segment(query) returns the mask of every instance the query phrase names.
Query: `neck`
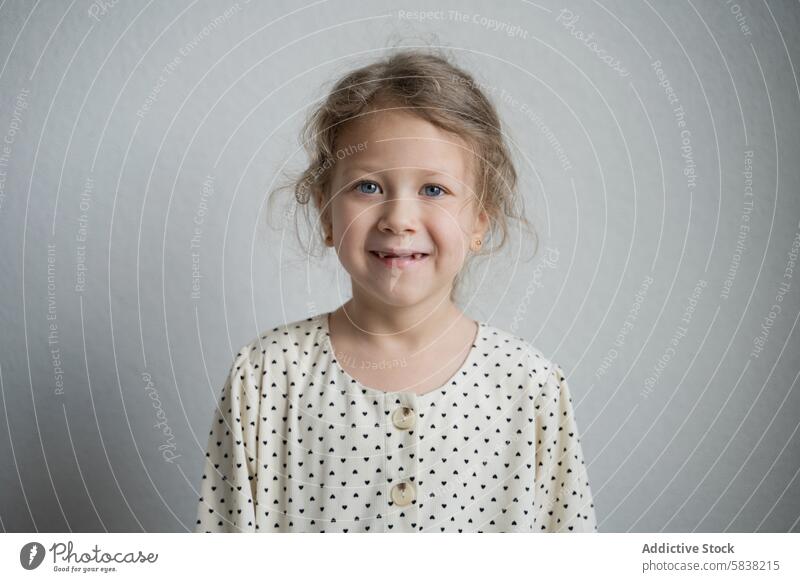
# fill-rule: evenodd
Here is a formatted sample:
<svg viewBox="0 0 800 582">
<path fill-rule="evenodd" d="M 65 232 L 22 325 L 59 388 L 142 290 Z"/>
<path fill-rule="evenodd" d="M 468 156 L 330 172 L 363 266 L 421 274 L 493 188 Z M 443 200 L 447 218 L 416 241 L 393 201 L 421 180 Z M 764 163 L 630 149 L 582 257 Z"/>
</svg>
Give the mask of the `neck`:
<svg viewBox="0 0 800 582">
<path fill-rule="evenodd" d="M 336 319 L 337 327 L 358 343 L 380 350 L 387 350 L 399 353 L 411 353 L 430 346 L 435 342 L 440 341 L 455 331 L 463 329 L 463 324 L 460 320 L 465 317 L 458 307 L 450 300 L 448 295 L 432 297 L 422 302 L 411 305 L 397 306 L 364 297 L 354 289 L 353 298 L 346 302 L 331 315 L 331 320 Z"/>
</svg>

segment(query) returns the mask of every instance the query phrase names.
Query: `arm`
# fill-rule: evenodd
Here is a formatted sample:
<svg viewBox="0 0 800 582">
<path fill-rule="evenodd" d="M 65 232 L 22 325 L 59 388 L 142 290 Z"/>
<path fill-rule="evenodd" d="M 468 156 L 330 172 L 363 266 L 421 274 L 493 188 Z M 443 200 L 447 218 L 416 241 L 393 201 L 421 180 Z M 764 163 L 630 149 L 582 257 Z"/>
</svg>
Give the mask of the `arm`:
<svg viewBox="0 0 800 582">
<path fill-rule="evenodd" d="M 536 399 L 536 447 L 534 530 L 538 532 L 597 532 L 597 526 L 593 502 L 568 386 L 560 366 L 552 363 L 550 372 Z"/>
<path fill-rule="evenodd" d="M 255 532 L 257 439 L 259 388 L 256 382 L 261 380 L 260 372 L 249 360 L 248 354 L 240 352 L 232 365 L 217 407 L 214 413 L 208 440 L 195 528 L 195 532 Z"/>
</svg>

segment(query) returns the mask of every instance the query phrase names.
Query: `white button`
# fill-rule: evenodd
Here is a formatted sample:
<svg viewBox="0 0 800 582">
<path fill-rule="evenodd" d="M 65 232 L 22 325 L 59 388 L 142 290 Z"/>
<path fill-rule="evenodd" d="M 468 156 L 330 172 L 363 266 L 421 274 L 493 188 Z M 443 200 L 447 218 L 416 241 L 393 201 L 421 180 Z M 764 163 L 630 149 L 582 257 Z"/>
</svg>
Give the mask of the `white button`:
<svg viewBox="0 0 800 582">
<path fill-rule="evenodd" d="M 394 412 L 392 418 L 394 424 L 397 428 L 406 430 L 414 427 L 415 421 L 415 413 L 413 409 L 404 406 L 396 409 Z"/>
<path fill-rule="evenodd" d="M 391 493 L 392 499 L 395 504 L 399 506 L 405 506 L 411 503 L 415 493 L 413 485 L 402 481 L 393 487 Z"/>
</svg>

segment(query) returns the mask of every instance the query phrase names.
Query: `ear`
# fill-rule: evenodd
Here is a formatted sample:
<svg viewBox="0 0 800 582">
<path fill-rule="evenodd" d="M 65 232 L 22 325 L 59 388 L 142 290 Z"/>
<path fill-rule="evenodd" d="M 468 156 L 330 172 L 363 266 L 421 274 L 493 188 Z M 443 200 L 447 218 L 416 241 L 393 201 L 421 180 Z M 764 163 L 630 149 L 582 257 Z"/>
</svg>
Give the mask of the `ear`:
<svg viewBox="0 0 800 582">
<path fill-rule="evenodd" d="M 472 234 L 473 239 L 476 238 L 483 240 L 490 226 L 490 217 L 485 209 L 481 208 L 477 214 L 474 223 Z"/>
<path fill-rule="evenodd" d="M 472 240 L 478 238 L 483 240 L 491 224 L 491 219 L 483 201 L 485 197 L 485 192 L 481 192 L 478 185 L 485 182 L 479 178 L 479 168 L 481 167 L 473 150 L 469 147 L 468 151 L 473 151 L 473 155 L 469 159 L 468 173 L 471 179 L 471 183 L 473 187 L 473 195 L 470 201 L 474 218 L 471 236 Z"/>
<path fill-rule="evenodd" d="M 327 241 L 330 235 L 332 241 L 332 225 L 330 207 L 330 206 L 327 202 L 327 196 L 323 188 L 315 188 L 312 194 L 312 197 L 316 208 L 320 216 L 320 226 L 322 233 L 323 240 L 327 246 L 334 246 L 331 241 L 330 245 Z"/>
</svg>

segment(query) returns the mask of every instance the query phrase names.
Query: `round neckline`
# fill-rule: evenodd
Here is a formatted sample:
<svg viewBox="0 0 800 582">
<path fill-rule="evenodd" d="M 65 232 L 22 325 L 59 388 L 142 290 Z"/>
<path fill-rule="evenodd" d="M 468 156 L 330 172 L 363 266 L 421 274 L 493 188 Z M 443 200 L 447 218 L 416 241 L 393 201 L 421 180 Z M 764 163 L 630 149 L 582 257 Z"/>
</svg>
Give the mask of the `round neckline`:
<svg viewBox="0 0 800 582">
<path fill-rule="evenodd" d="M 350 384 L 355 384 L 361 389 L 380 396 L 389 396 L 397 394 L 402 394 L 412 396 L 418 399 L 423 399 L 446 391 L 460 376 L 467 375 L 462 373 L 471 367 L 478 349 L 477 345 L 483 330 L 488 325 L 484 322 L 479 320 L 473 320 L 478 324 L 476 332 L 467 354 L 460 367 L 439 387 L 421 394 L 406 390 L 392 391 L 382 390 L 368 386 L 356 379 L 341 366 L 333 348 L 330 332 L 329 318 L 332 312 L 318 314 L 317 319 L 321 321 L 321 326 L 323 333 L 325 345 L 331 356 L 332 361 L 340 372 Z"/>
</svg>

